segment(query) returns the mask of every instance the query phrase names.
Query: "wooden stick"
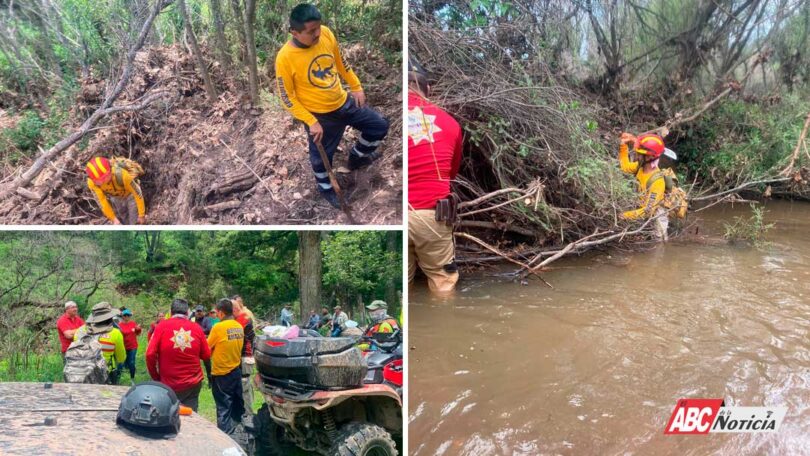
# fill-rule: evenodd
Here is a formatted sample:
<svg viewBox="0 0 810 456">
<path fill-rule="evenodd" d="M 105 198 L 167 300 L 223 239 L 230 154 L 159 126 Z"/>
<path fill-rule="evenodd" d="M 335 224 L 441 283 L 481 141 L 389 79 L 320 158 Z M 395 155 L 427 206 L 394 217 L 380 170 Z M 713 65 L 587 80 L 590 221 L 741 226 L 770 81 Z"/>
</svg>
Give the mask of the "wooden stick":
<svg viewBox="0 0 810 456">
<path fill-rule="evenodd" d="M 740 185 L 731 189 L 717 193 L 709 195 L 691 198 L 690 197 L 690 201 L 702 201 L 711 199 L 719 197 L 731 193 L 736 192 L 748 187 L 760 184 L 768 184 L 788 181 L 792 179 L 792 177 L 782 177 L 780 178 L 768 178 L 761 180 L 749 182 Z"/>
<path fill-rule="evenodd" d="M 341 208 L 346 215 L 350 223 L 354 225 L 356 223 L 351 213 L 350 208 L 346 202 L 327 155 L 320 141 L 315 143 L 328 174 L 330 182 L 337 194 Z"/>
<path fill-rule="evenodd" d="M 245 160 L 244 160 L 231 148 L 221 138 L 220 141 L 236 159 L 240 161 L 259 181 L 265 188 L 268 192 L 270 196 L 273 201 L 282 204 L 285 208 L 290 209 L 276 198 L 272 190 L 268 185 L 256 172 L 253 168 L 249 166 Z"/>
<path fill-rule="evenodd" d="M 500 256 L 508 261 L 520 266 L 536 276 L 548 286 L 553 289 L 553 286 L 540 276 L 537 270 L 524 263 L 514 259 L 501 252 L 496 248 L 473 236 L 463 232 L 455 232 L 455 236 L 470 240 L 480 245 L 486 249 Z"/>
</svg>

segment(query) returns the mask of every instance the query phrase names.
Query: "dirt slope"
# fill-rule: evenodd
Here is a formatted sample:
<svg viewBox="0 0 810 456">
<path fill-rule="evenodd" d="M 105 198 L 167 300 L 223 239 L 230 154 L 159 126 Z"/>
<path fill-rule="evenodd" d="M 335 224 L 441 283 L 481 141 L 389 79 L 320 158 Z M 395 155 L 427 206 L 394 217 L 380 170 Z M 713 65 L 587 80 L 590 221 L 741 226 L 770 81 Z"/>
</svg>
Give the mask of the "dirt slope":
<svg viewBox="0 0 810 456">
<path fill-rule="evenodd" d="M 40 175 L 27 189 L 44 199 L 16 197 L 0 204 L 0 223 L 31 224 L 107 224 L 86 184 L 83 169 L 87 160 L 96 155 L 129 157 L 137 161 L 147 170 L 140 182 L 147 202 L 148 221 L 152 224 L 345 224 L 349 222 L 342 212 L 329 206 L 317 193 L 309 159 L 303 126 L 282 109 L 273 94 L 265 98 L 258 108 L 236 94 L 245 93 L 214 64 L 211 76 L 221 94 L 215 104 L 208 101 L 190 55 L 180 45 L 145 49 L 138 54 L 131 82 L 117 104 L 136 101 L 146 93 L 164 89 L 169 97 L 140 112 L 117 113 L 109 117 L 88 143 L 75 146 Z M 335 158 L 335 169 L 341 171 L 338 176 L 358 224 L 398 224 L 402 218 L 401 86 L 398 67 L 386 64 L 382 56 L 355 45 L 345 51 L 361 78 L 370 104 L 390 120 L 391 129 L 381 148 L 382 158 L 367 168 L 349 173 L 345 167 L 347 155 L 340 151 Z M 85 80 L 72 116 L 77 125 L 102 102 L 105 85 L 104 81 Z M 355 135 L 350 129 L 339 149 L 349 151 Z"/>
</svg>

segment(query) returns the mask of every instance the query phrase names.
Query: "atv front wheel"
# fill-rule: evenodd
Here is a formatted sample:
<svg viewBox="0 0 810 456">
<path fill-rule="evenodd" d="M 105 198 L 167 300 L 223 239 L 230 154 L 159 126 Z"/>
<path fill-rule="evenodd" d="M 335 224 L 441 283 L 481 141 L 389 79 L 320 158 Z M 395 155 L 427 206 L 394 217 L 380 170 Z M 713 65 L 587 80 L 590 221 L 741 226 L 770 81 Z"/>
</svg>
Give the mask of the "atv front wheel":
<svg viewBox="0 0 810 456">
<path fill-rule="evenodd" d="M 349 423 L 342 428 L 335 446 L 334 454 L 338 456 L 397 456 L 398 452 L 395 444 L 390 434 L 383 428 L 379 426 L 367 423 Z"/>
<path fill-rule="evenodd" d="M 292 454 L 296 447 L 284 439 L 284 429 L 271 418 L 269 409 L 267 404 L 263 404 L 257 413 L 255 419 L 256 435 L 255 439 L 256 449 L 256 454 L 260 456 L 283 456 Z"/>
</svg>

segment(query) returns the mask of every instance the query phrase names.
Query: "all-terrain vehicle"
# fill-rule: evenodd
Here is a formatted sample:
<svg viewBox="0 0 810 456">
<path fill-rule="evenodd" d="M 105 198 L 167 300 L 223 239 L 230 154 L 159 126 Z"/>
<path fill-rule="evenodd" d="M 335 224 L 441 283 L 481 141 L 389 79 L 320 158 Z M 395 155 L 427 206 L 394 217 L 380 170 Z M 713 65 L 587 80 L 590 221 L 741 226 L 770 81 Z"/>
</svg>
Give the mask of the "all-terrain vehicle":
<svg viewBox="0 0 810 456">
<path fill-rule="evenodd" d="M 81 455 L 110 455 L 114 454 L 220 456 L 237 456 L 246 454 L 237 443 L 213 424 L 197 414 L 182 417 L 179 432 L 169 438 L 158 438 L 146 436 L 116 424 L 116 418 L 121 399 L 130 387 L 106 385 L 59 383 L 11 383 L 0 383 L 0 427 L 3 431 L 0 435 L 0 455 L 43 455 L 58 454 Z"/>
<path fill-rule="evenodd" d="M 393 387 L 387 384 L 364 384 L 369 365 L 352 338 L 303 337 L 287 339 L 258 336 L 255 343 L 254 354 L 258 371 L 255 381 L 266 402 L 256 416 L 257 439 L 257 454 L 278 455 L 290 454 L 294 446 L 325 455 L 363 455 L 396 456 L 398 452 L 394 438 L 401 440 L 403 424 L 401 397 Z"/>
</svg>

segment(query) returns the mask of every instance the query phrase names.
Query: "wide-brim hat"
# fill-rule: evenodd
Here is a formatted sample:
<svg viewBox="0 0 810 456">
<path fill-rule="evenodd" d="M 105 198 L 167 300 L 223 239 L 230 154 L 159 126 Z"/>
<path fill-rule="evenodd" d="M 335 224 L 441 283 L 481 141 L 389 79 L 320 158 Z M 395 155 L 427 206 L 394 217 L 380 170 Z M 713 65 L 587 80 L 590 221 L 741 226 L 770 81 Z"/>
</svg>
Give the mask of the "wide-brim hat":
<svg viewBox="0 0 810 456">
<path fill-rule="evenodd" d="M 96 324 L 104 322 L 108 320 L 112 320 L 120 312 L 116 309 L 113 309 L 109 303 L 105 302 L 101 302 L 93 306 L 91 315 L 87 318 L 86 322 L 89 324 Z"/>
</svg>

